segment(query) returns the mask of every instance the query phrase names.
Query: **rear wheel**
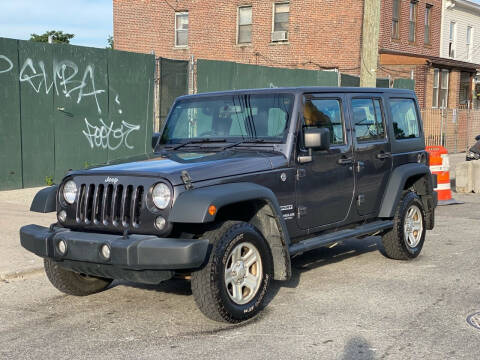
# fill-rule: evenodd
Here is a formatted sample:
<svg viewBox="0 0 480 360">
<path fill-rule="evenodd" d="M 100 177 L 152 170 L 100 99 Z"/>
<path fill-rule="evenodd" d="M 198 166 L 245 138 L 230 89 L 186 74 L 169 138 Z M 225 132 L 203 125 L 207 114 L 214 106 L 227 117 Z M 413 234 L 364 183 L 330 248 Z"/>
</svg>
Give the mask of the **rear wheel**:
<svg viewBox="0 0 480 360">
<path fill-rule="evenodd" d="M 67 270 L 59 266 L 56 262 L 49 259 L 44 259 L 44 266 L 47 277 L 54 287 L 66 294 L 78 296 L 84 296 L 99 292 L 105 289 L 112 281 L 111 279 L 107 279 L 89 276 Z"/>
<path fill-rule="evenodd" d="M 207 264 L 200 270 L 193 273 L 191 281 L 192 291 L 197 305 L 204 315 L 215 321 L 235 323 L 246 320 L 256 315 L 261 309 L 271 281 L 273 270 L 272 259 L 269 247 L 263 237 L 254 226 L 248 223 L 236 221 L 228 221 L 218 226 L 215 230 L 205 233 L 203 237 L 209 239 L 212 245 L 212 249 Z"/>
<path fill-rule="evenodd" d="M 425 225 L 425 212 L 421 200 L 417 194 L 413 192 L 407 192 L 403 197 L 396 211 L 393 228 L 382 236 L 382 241 L 387 257 L 400 260 L 407 260 L 417 257 L 420 253 L 423 247 L 426 232 Z"/>
</svg>

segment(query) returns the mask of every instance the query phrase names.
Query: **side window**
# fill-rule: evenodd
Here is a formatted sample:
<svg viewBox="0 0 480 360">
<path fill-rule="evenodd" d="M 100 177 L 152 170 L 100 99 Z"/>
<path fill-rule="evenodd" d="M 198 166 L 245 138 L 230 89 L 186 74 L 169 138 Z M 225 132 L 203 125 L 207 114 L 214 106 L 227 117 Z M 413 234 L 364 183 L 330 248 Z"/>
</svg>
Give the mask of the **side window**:
<svg viewBox="0 0 480 360">
<path fill-rule="evenodd" d="M 355 127 L 356 138 L 358 142 L 366 142 L 384 139 L 385 135 L 381 107 L 379 99 L 368 99 L 352 99 L 353 120 Z"/>
<path fill-rule="evenodd" d="M 332 145 L 340 144 L 344 144 L 344 134 L 343 117 L 342 117 L 340 101 L 337 99 L 306 99 L 304 110 L 304 127 L 311 127 L 328 128 L 330 131 L 330 141 Z"/>
<path fill-rule="evenodd" d="M 420 136 L 420 132 L 418 118 L 416 110 L 415 103 L 413 99 L 390 99 L 390 108 L 392 116 L 392 123 L 396 140 L 399 139 L 415 138 Z"/>
</svg>

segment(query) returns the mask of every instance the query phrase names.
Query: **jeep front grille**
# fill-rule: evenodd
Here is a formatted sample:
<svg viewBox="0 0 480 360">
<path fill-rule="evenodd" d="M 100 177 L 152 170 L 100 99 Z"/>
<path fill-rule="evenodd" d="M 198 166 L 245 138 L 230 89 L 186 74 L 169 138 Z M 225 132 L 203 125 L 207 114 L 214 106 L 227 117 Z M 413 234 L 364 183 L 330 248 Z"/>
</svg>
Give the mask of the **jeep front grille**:
<svg viewBox="0 0 480 360">
<path fill-rule="evenodd" d="M 103 184 L 81 184 L 79 188 L 79 192 L 76 205 L 76 219 L 77 223 L 100 225 L 112 225 L 118 227 L 138 227 L 140 220 L 140 212 L 144 189 L 143 186 Z"/>
</svg>

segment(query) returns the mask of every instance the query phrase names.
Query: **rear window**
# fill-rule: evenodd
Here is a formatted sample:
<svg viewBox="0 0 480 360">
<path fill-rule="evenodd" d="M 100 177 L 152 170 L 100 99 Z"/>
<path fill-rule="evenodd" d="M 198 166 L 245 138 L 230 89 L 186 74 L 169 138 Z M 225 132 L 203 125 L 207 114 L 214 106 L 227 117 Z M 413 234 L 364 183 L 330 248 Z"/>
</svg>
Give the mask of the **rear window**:
<svg viewBox="0 0 480 360">
<path fill-rule="evenodd" d="M 390 99 L 390 106 L 392 117 L 392 122 L 394 133 L 396 139 L 401 139 L 418 138 L 420 135 L 420 130 L 418 118 L 415 103 L 413 99 L 400 99 Z"/>
</svg>

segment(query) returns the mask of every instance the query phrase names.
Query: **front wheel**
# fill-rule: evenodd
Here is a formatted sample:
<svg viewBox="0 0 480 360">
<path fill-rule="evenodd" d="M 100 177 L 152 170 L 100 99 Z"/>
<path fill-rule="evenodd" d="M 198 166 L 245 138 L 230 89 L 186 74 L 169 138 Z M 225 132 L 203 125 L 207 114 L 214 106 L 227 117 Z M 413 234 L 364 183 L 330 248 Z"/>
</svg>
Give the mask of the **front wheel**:
<svg viewBox="0 0 480 360">
<path fill-rule="evenodd" d="M 60 291 L 66 294 L 78 296 L 85 296 L 99 292 L 105 289 L 112 281 L 112 279 L 107 279 L 89 276 L 77 273 L 60 267 L 56 262 L 49 259 L 44 259 L 44 268 L 47 276 L 52 285 Z"/>
<path fill-rule="evenodd" d="M 193 273 L 191 281 L 192 291 L 197 305 L 204 315 L 215 321 L 237 323 L 248 319 L 256 315 L 261 309 L 271 281 L 273 271 L 272 258 L 269 247 L 264 238 L 255 227 L 248 223 L 236 221 L 228 221 L 220 225 L 214 230 L 205 233 L 203 237 L 209 239 L 212 245 L 212 249 L 207 263 L 202 269 Z"/>
<path fill-rule="evenodd" d="M 423 247 L 426 232 L 425 225 L 425 213 L 422 202 L 418 195 L 413 192 L 408 192 L 403 197 L 396 211 L 393 228 L 383 235 L 382 241 L 386 255 L 390 258 L 400 260 L 406 260 L 416 258 L 420 253 Z"/>
</svg>

